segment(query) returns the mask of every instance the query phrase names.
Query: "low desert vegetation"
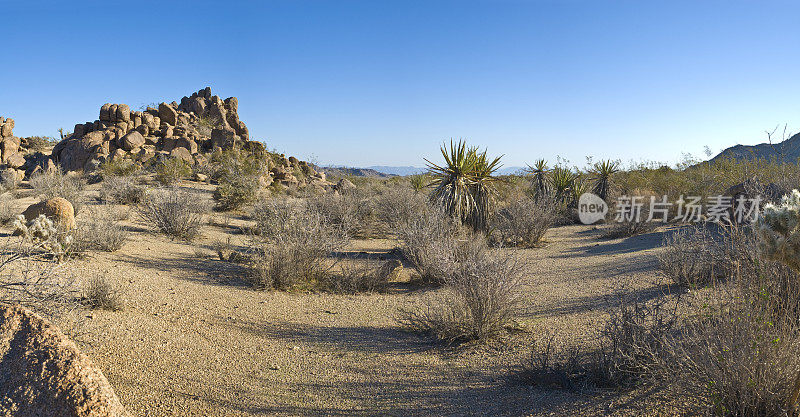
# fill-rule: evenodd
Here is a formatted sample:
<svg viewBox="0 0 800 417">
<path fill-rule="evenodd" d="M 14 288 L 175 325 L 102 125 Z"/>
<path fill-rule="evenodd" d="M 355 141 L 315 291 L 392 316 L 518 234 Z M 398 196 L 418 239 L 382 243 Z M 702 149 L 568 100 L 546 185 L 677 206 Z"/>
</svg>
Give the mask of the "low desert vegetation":
<svg viewBox="0 0 800 417">
<path fill-rule="evenodd" d="M 30 184 L 33 189 L 35 194 L 43 200 L 59 197 L 66 199 L 71 203 L 76 215 L 83 205 L 84 199 L 82 192 L 86 184 L 85 180 L 79 176 L 65 174 L 59 169 L 52 170 L 44 171 L 34 174 L 30 180 Z"/>
<path fill-rule="evenodd" d="M 216 210 L 225 211 L 239 209 L 252 204 L 259 198 L 262 186 L 262 176 L 267 174 L 267 163 L 265 157 L 235 149 L 229 151 L 219 152 L 212 155 L 210 172 L 212 180 L 218 184 L 213 197 L 216 202 Z"/>
<path fill-rule="evenodd" d="M 82 252 L 90 250 L 94 250 L 112 252 L 119 250 L 128 238 L 128 233 L 119 223 L 114 217 L 114 213 L 108 208 L 100 207 L 102 208 L 87 208 L 88 212 L 77 221 L 76 229 L 71 232 L 73 239 L 73 250 L 77 252 Z"/>
<path fill-rule="evenodd" d="M 101 201 L 112 204 L 133 205 L 140 203 L 144 197 L 146 192 L 146 187 L 139 184 L 136 176 L 131 175 L 107 176 L 101 184 L 99 195 Z"/>
<path fill-rule="evenodd" d="M 250 250 L 253 258 L 250 275 L 252 284 L 258 288 L 290 289 L 295 288 L 312 288 L 318 286 L 329 278 L 333 264 L 326 259 L 336 251 L 342 250 L 350 238 L 340 225 L 335 225 L 319 212 L 308 206 L 304 201 L 268 200 L 256 205 L 253 210 L 253 217 L 256 222 Z"/>
<path fill-rule="evenodd" d="M 164 158 L 157 162 L 154 169 L 155 171 L 155 177 L 158 182 L 165 186 L 173 186 L 185 178 L 189 177 L 192 173 L 190 165 L 180 158 Z"/>
<path fill-rule="evenodd" d="M 98 172 L 104 180 L 115 177 L 130 177 L 135 175 L 141 171 L 142 167 L 140 164 L 130 159 L 116 158 L 118 159 L 109 159 L 103 162 L 98 168 Z"/>
<path fill-rule="evenodd" d="M 494 216 L 491 223 L 492 234 L 490 236 L 493 243 L 502 246 L 511 246 L 529 248 L 539 246 L 547 230 L 559 221 L 560 209 L 555 201 L 542 198 L 538 200 L 527 196 L 521 196 L 498 211 Z"/>
<path fill-rule="evenodd" d="M 124 309 L 124 303 L 120 291 L 103 276 L 93 276 L 85 285 L 82 298 L 85 304 L 94 309 L 100 309 L 112 311 L 119 311 Z"/>
<path fill-rule="evenodd" d="M 155 227 L 162 233 L 173 239 L 178 239 L 186 241 L 190 241 L 197 237 L 200 233 L 204 215 L 208 212 L 208 204 L 197 193 L 172 187 L 150 190 L 145 197 L 136 207 L 138 214 L 146 223 Z"/>
<path fill-rule="evenodd" d="M 400 322 L 417 331 L 430 333 L 442 342 L 450 344 L 474 341 L 485 341 L 502 333 L 506 327 L 512 324 L 518 313 L 518 305 L 520 301 L 520 288 L 522 284 L 522 265 L 509 254 L 502 255 L 491 253 L 485 249 L 477 249 L 473 245 L 472 250 L 462 253 L 462 257 L 443 278 L 442 287 L 437 293 L 426 298 L 420 306 L 411 307 L 401 311 Z M 443 269 L 451 268 L 450 264 Z"/>
</svg>

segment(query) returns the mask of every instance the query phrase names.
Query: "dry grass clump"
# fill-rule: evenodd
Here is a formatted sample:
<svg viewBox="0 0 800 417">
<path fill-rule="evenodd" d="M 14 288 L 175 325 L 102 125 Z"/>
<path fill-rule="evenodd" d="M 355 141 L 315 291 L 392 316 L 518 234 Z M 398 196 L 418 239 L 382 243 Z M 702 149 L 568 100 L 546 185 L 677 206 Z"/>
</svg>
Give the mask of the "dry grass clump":
<svg viewBox="0 0 800 417">
<path fill-rule="evenodd" d="M 499 211 L 493 218 L 491 224 L 492 233 L 490 237 L 493 242 L 501 246 L 532 247 L 539 245 L 546 231 L 559 221 L 559 207 L 554 201 L 544 198 L 538 199 L 523 197 L 515 200 Z"/>
<path fill-rule="evenodd" d="M 135 177 L 126 175 L 124 176 L 112 176 L 105 178 L 101 185 L 100 191 L 100 200 L 109 203 L 127 205 L 131 205 L 140 203 L 146 193 L 146 188 L 138 184 Z"/>
<path fill-rule="evenodd" d="M 201 228 L 203 216 L 208 210 L 208 206 L 201 196 L 196 193 L 174 188 L 165 188 L 150 191 L 137 207 L 137 211 L 143 220 L 171 238 L 189 241 L 198 236 Z"/>
<path fill-rule="evenodd" d="M 155 165 L 156 180 L 163 185 L 167 186 L 171 186 L 179 182 L 193 173 L 189 164 L 180 158 L 164 158 Z"/>
<path fill-rule="evenodd" d="M 0 188 L 3 192 L 8 191 L 13 191 L 17 189 L 20 185 L 21 181 L 17 174 L 10 170 L 0 171 Z"/>
<path fill-rule="evenodd" d="M 103 276 L 95 276 L 88 281 L 84 289 L 83 296 L 84 302 L 90 307 L 94 309 L 100 309 L 112 311 L 121 311 L 124 307 L 124 303 L 122 299 L 121 292 Z"/>
<path fill-rule="evenodd" d="M 78 221 L 75 229 L 72 233 L 74 250 L 81 252 L 88 250 L 98 250 L 102 251 L 113 252 L 120 249 L 128 237 L 128 232 L 115 220 L 114 215 L 109 209 L 93 209 Z"/>
<path fill-rule="evenodd" d="M 34 190 L 35 194 L 44 200 L 56 197 L 60 197 L 67 200 L 71 203 L 76 215 L 83 205 L 83 199 L 82 192 L 85 186 L 84 180 L 78 176 L 65 174 L 59 169 L 54 169 L 35 174 L 30 180 L 30 184 Z"/>
<path fill-rule="evenodd" d="M 254 232 L 251 252 L 252 256 L 251 280 L 254 286 L 261 288 L 288 289 L 299 286 L 314 286 L 322 282 L 328 275 L 332 266 L 325 259 L 335 251 L 340 250 L 348 243 L 348 236 L 342 228 L 328 222 L 319 212 L 309 209 L 303 201 L 295 202 L 284 200 L 269 200 L 258 204 L 253 211 L 253 216 L 257 223 Z"/>
<path fill-rule="evenodd" d="M 510 255 L 492 254 L 485 250 L 472 252 L 458 263 L 452 273 L 444 278 L 443 287 L 439 293 L 424 300 L 423 305 L 401 311 L 400 322 L 414 330 L 433 334 L 439 340 L 449 344 L 472 341 L 484 341 L 500 334 L 515 319 L 520 298 L 520 288 L 522 284 L 522 265 Z"/>
<path fill-rule="evenodd" d="M 722 280 L 732 272 L 731 253 L 726 250 L 724 232 L 712 230 L 713 226 L 702 225 L 679 230 L 669 234 L 665 235 L 663 249 L 658 255 L 660 268 L 665 275 L 677 284 L 687 286 L 705 286 L 716 280 Z"/>
</svg>

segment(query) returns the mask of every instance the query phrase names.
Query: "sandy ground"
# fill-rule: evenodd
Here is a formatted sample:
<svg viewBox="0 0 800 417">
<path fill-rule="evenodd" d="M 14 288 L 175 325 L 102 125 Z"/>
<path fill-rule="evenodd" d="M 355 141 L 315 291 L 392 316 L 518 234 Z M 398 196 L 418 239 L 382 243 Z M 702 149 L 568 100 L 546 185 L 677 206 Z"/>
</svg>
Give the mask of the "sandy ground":
<svg viewBox="0 0 800 417">
<path fill-rule="evenodd" d="M 550 230 L 543 248 L 515 251 L 528 262 L 526 296 L 520 322 L 523 330 L 488 345 L 449 349 L 433 344 L 427 336 L 405 332 L 396 321 L 398 308 L 416 302 L 426 290 L 397 287 L 387 294 L 343 295 L 254 291 L 243 282 L 241 266 L 215 259 L 213 242 L 230 238 L 237 242 L 235 218 L 230 227 L 205 225 L 202 238 L 188 245 L 153 233 L 133 215 L 127 226 L 133 233 L 123 248 L 115 253 L 95 253 L 73 265 L 83 275 L 103 274 L 123 290 L 126 308 L 118 312 L 80 310 L 82 321 L 76 341 L 105 373 L 125 406 L 136 416 L 360 415 L 630 415 L 657 414 L 629 395 L 629 401 L 611 393 L 578 393 L 528 385 L 514 376 L 530 355 L 532 342 L 553 333 L 560 344 L 590 343 L 604 316 L 603 309 L 607 296 L 622 285 L 657 297 L 661 292 L 654 254 L 663 239 L 660 233 L 615 240 L 599 240 L 599 231 L 590 226 L 567 226 Z M 396 243 L 386 240 L 353 241 L 351 251 L 377 254 L 389 251 Z"/>
</svg>

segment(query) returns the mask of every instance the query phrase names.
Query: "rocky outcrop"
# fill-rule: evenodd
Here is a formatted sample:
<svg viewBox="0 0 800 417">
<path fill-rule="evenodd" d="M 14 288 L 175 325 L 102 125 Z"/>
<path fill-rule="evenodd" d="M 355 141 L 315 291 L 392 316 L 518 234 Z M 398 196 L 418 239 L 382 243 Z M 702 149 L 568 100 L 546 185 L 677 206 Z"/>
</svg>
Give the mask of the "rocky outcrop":
<svg viewBox="0 0 800 417">
<path fill-rule="evenodd" d="M 101 106 L 98 120 L 75 125 L 73 134 L 56 145 L 51 156 L 66 171 L 90 171 L 107 159 L 126 158 L 137 160 L 148 159 L 155 155 L 176 156 L 195 164 L 199 154 L 219 148 L 224 150 L 243 145 L 249 141 L 248 128 L 238 117 L 238 100 L 234 97 L 223 99 L 212 94 L 208 87 L 187 97 L 183 97 L 180 102 L 160 103 L 157 108 L 149 107 L 142 111 L 132 111 L 128 105 L 107 103 Z M 153 146 L 153 150 L 142 150 L 147 145 Z M 176 147 L 184 149 L 175 151 Z"/>
<path fill-rule="evenodd" d="M 13 130 L 15 126 L 15 121 L 11 118 L 0 117 L 0 162 L 8 168 L 19 169 L 25 165 L 26 161 L 24 155 L 25 150 L 20 148 L 23 140 L 13 135 Z"/>
<path fill-rule="evenodd" d="M 41 215 L 44 215 L 49 218 L 62 229 L 71 230 L 76 227 L 74 209 L 71 203 L 65 199 L 60 197 L 56 197 L 31 205 L 22 213 L 28 223 Z"/>
<path fill-rule="evenodd" d="M 21 307 L 0 304 L 0 417 L 59 417 L 64 416 L 87 417 L 106 417 L 129 416 L 101 371 L 57 328 L 31 311 Z"/>
</svg>

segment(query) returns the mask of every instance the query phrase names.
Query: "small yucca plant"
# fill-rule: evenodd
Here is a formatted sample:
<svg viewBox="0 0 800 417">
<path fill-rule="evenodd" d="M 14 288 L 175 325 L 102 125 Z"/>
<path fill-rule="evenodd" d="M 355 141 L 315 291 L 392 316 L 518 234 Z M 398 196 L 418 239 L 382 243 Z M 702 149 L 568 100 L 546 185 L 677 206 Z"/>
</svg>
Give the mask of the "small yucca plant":
<svg viewBox="0 0 800 417">
<path fill-rule="evenodd" d="M 528 165 L 526 171 L 531 177 L 531 194 L 535 199 L 539 199 L 548 194 L 548 186 L 547 175 L 549 171 L 547 166 L 547 162 L 543 159 L 538 159 L 533 166 Z"/>
<path fill-rule="evenodd" d="M 572 194 L 574 183 L 578 175 L 574 173 L 569 169 L 561 166 L 555 166 L 551 171 L 549 177 L 551 189 L 556 200 L 563 204 L 567 204 Z"/>
<path fill-rule="evenodd" d="M 592 192 L 603 200 L 607 200 L 608 197 L 611 190 L 611 177 L 620 170 L 618 162 L 609 160 L 604 160 L 594 164 L 592 170 L 594 185 Z"/>
<path fill-rule="evenodd" d="M 431 196 L 433 200 L 441 204 L 446 213 L 469 225 L 475 230 L 485 230 L 491 207 L 493 189 L 492 184 L 498 179 L 492 175 L 500 166 L 500 156 L 490 161 L 485 150 L 480 153 L 477 147 L 468 147 L 464 141 L 459 141 L 456 145 L 451 141 L 449 148 L 443 145 L 440 149 L 445 161 L 441 166 L 433 163 L 426 159 L 432 180 L 430 184 L 434 189 Z"/>
</svg>

